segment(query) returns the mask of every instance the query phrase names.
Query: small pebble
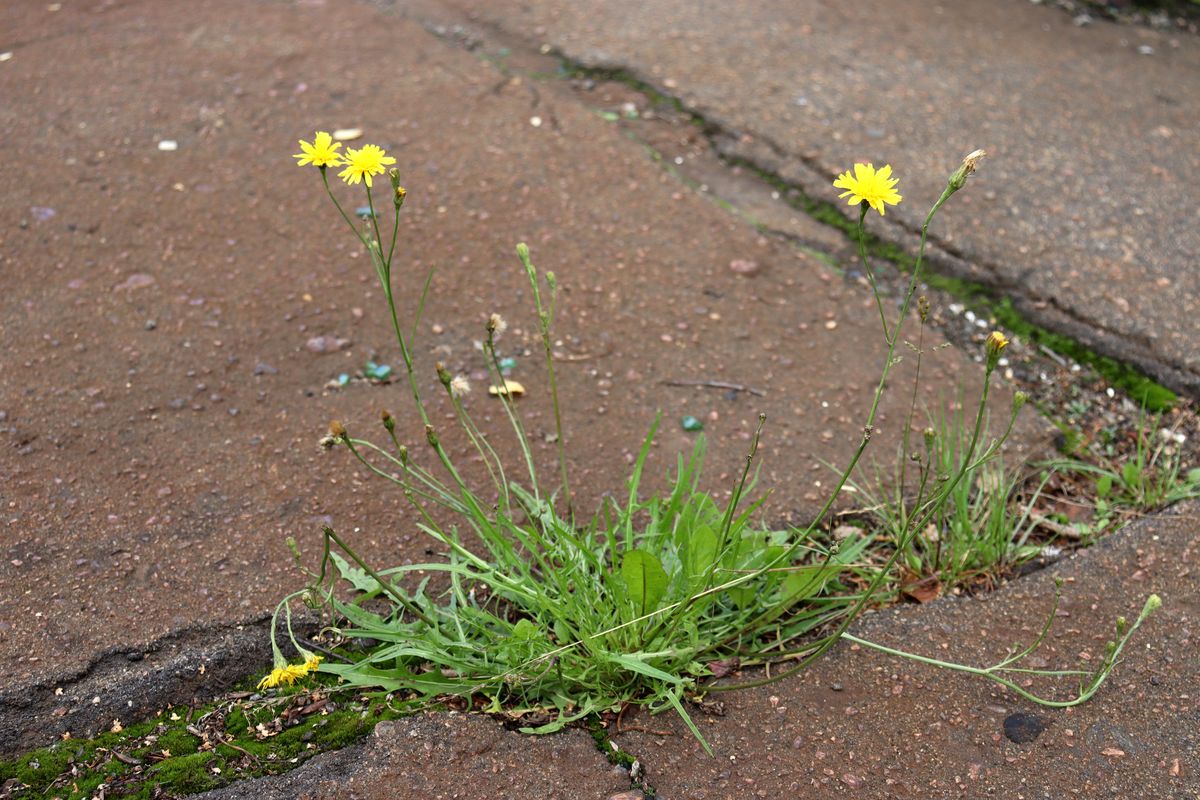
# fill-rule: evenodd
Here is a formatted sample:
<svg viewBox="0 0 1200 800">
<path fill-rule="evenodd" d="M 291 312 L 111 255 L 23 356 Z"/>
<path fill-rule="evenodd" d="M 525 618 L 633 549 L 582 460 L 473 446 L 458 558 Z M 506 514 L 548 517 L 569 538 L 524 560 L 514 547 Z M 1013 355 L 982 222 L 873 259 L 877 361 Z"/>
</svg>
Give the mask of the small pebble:
<svg viewBox="0 0 1200 800">
<path fill-rule="evenodd" d="M 1006 738 L 1015 743 L 1022 744 L 1030 743 L 1036 740 L 1045 729 L 1045 725 L 1039 716 L 1027 713 L 1016 713 L 1007 717 L 1003 723 L 1003 728 Z"/>
</svg>

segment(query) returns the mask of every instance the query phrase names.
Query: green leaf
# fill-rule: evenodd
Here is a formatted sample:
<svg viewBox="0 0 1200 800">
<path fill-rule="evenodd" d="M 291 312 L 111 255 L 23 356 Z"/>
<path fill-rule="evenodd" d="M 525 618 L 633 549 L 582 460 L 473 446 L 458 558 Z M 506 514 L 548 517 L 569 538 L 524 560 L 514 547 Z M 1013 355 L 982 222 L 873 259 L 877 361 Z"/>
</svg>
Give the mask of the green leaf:
<svg viewBox="0 0 1200 800">
<path fill-rule="evenodd" d="M 1102 498 L 1107 497 L 1111 491 L 1113 480 L 1112 476 L 1106 474 L 1097 479 L 1096 484 L 1096 491 L 1098 496 Z"/>
<path fill-rule="evenodd" d="M 1127 488 L 1134 489 L 1139 488 L 1141 484 L 1141 470 L 1135 462 L 1130 462 L 1125 464 L 1122 470 L 1122 479 Z"/>
<path fill-rule="evenodd" d="M 817 595 L 824 587 L 826 583 L 838 573 L 840 566 L 839 564 L 805 566 L 788 573 L 782 584 L 781 591 L 781 604 L 789 605 Z"/>
<path fill-rule="evenodd" d="M 638 616 L 644 615 L 655 609 L 666 591 L 668 583 L 668 577 L 658 558 L 648 552 L 634 549 L 626 553 L 622 561 L 621 572 L 628 594 L 636 609 L 640 609 Z"/>
<path fill-rule="evenodd" d="M 703 582 L 716 561 L 718 542 L 716 534 L 710 526 L 702 525 L 694 530 L 692 537 L 688 543 L 687 560 L 687 581 L 689 588 L 695 587 Z"/>
<path fill-rule="evenodd" d="M 339 554 L 331 550 L 329 554 L 337 567 L 342 578 L 354 586 L 356 590 L 367 593 L 380 592 L 382 588 L 379 583 L 362 569 L 351 565 Z"/>
</svg>

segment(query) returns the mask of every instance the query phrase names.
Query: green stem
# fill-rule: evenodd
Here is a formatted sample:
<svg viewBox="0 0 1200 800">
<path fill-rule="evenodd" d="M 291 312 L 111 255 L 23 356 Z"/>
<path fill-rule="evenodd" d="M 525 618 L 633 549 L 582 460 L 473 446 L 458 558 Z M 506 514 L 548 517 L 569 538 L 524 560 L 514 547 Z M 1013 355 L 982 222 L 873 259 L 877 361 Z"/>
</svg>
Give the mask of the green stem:
<svg viewBox="0 0 1200 800">
<path fill-rule="evenodd" d="M 327 527 L 323 529 L 325 536 L 331 539 L 345 552 L 371 577 L 377 581 L 381 588 L 391 596 L 404 608 L 415 617 L 431 627 L 436 627 L 433 621 L 400 592 L 388 581 L 380 575 L 338 536 L 332 528 Z"/>
</svg>

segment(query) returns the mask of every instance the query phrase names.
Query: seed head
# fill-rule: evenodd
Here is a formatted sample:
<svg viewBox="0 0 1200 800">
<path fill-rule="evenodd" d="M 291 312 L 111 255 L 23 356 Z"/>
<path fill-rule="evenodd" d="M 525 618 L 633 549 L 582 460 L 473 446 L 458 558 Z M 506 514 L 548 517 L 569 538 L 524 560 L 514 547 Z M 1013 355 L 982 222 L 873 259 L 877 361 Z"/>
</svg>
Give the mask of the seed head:
<svg viewBox="0 0 1200 800">
<path fill-rule="evenodd" d="M 923 324 L 928 322 L 928 320 L 930 309 L 930 304 L 928 298 L 924 295 L 918 296 L 917 305 L 918 315 Z"/>
<path fill-rule="evenodd" d="M 507 328 L 507 323 L 501 315 L 497 313 L 491 314 L 487 323 L 487 329 L 493 341 L 499 340 Z"/>
<path fill-rule="evenodd" d="M 329 434 L 336 439 L 345 439 L 347 436 L 347 431 L 343 424 L 339 420 L 334 420 L 329 423 Z"/>
<path fill-rule="evenodd" d="M 471 392 L 471 386 L 466 376 L 460 374 L 455 376 L 450 382 L 449 387 L 452 398 L 460 399 Z"/>
</svg>

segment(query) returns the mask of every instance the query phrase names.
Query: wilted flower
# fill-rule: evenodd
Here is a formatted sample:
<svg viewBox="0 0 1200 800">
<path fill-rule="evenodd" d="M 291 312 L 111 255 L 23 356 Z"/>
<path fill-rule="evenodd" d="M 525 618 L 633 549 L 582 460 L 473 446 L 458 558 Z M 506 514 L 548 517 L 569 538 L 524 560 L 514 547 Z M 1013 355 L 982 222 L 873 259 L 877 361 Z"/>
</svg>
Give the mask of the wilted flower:
<svg viewBox="0 0 1200 800">
<path fill-rule="evenodd" d="M 980 160 L 987 155 L 983 149 L 977 149 L 966 156 L 957 170 L 951 176 L 949 180 L 950 188 L 955 191 L 962 188 L 965 183 L 966 179 L 970 174 L 974 173 Z"/>
<path fill-rule="evenodd" d="M 459 374 L 452 379 L 449 385 L 450 392 L 453 398 L 460 399 L 471 392 L 471 387 L 467 378 L 463 375 Z"/>
<path fill-rule="evenodd" d="M 502 335 L 507 329 L 507 323 L 501 315 L 497 313 L 491 314 L 487 323 L 487 329 L 492 337 L 493 341 L 499 340 Z"/>
</svg>

